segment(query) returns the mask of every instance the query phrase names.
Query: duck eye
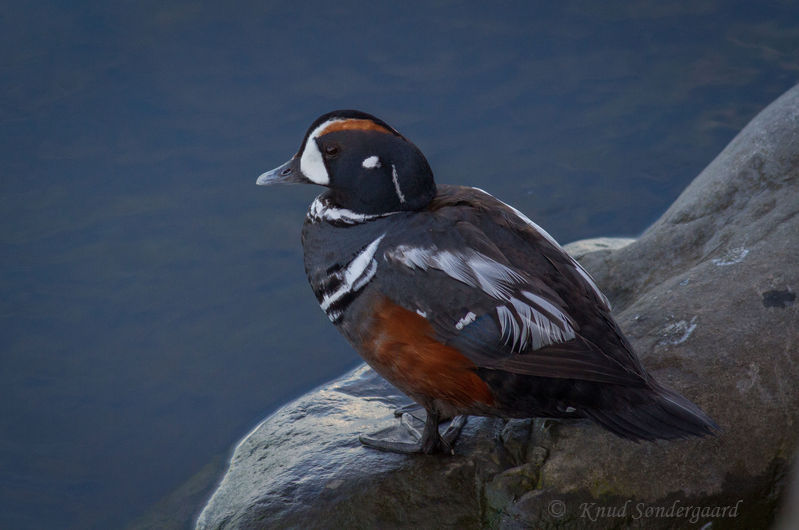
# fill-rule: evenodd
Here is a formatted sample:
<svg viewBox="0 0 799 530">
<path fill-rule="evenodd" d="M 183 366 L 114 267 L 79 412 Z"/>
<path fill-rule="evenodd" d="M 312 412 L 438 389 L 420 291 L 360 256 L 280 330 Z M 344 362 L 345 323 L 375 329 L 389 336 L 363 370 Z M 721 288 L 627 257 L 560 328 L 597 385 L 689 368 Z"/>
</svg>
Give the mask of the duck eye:
<svg viewBox="0 0 799 530">
<path fill-rule="evenodd" d="M 338 155 L 339 151 L 339 147 L 334 144 L 330 144 L 332 145 L 327 145 L 324 149 L 326 158 L 334 158 Z"/>
</svg>

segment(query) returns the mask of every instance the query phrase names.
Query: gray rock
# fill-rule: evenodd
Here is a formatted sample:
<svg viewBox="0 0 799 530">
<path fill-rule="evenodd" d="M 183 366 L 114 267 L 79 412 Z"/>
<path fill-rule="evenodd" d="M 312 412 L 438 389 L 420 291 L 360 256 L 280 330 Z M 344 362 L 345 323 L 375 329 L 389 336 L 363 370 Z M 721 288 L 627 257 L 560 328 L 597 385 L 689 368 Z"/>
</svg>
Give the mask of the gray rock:
<svg viewBox="0 0 799 530">
<path fill-rule="evenodd" d="M 777 530 L 796 530 L 799 526 L 799 466 L 799 462 L 794 458 L 793 467 L 789 475 L 788 486 L 781 503 L 782 509 L 778 515 L 777 522 L 773 527 Z"/>
<path fill-rule="evenodd" d="M 614 303 L 615 314 L 646 366 L 657 379 L 686 395 L 711 415 L 724 430 L 715 438 L 636 444 L 617 438 L 589 422 L 559 423 L 547 420 L 508 423 L 498 419 L 470 418 L 453 456 L 413 457 L 382 453 L 359 446 L 356 434 L 394 425 L 393 409 L 405 399 L 365 366 L 286 406 L 256 428 L 235 450 L 228 472 L 200 516 L 197 528 L 318 527 L 460 527 L 546 528 L 619 527 L 671 528 L 706 525 L 741 528 L 765 527 L 773 521 L 799 438 L 799 306 L 795 297 L 799 276 L 799 85 L 761 112 L 683 193 L 667 212 L 634 243 L 587 253 L 580 259 Z"/>
<path fill-rule="evenodd" d="M 600 252 L 607 253 L 624 247 L 634 242 L 635 238 L 605 237 L 598 237 L 576 241 L 562 246 L 568 253 L 576 259 L 581 259 L 586 255 L 590 253 Z"/>
<path fill-rule="evenodd" d="M 451 526 L 475 527 L 479 525 L 480 482 L 511 465 L 510 458 L 495 449 L 502 426 L 501 420 L 476 419 L 465 426 L 458 447 L 458 454 L 480 455 L 475 457 L 416 457 L 376 451 L 362 447 L 357 438 L 358 433 L 370 433 L 397 423 L 393 410 L 410 401 L 365 365 L 285 406 L 267 419 L 242 440 L 234 452 L 228 472 L 198 519 L 197 528 L 258 528 L 262 527 L 337 528 L 409 525 L 422 528 Z"/>
</svg>

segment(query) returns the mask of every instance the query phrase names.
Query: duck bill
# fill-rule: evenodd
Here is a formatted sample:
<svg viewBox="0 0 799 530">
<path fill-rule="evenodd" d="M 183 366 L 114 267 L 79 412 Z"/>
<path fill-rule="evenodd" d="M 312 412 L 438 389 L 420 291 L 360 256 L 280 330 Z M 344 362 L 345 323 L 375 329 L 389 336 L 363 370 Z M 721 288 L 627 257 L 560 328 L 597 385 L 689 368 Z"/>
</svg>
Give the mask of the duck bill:
<svg viewBox="0 0 799 530">
<path fill-rule="evenodd" d="M 286 184 L 299 183 L 309 183 L 308 179 L 303 175 L 300 169 L 300 159 L 295 157 L 276 168 L 262 174 L 256 179 L 256 185 Z"/>
</svg>

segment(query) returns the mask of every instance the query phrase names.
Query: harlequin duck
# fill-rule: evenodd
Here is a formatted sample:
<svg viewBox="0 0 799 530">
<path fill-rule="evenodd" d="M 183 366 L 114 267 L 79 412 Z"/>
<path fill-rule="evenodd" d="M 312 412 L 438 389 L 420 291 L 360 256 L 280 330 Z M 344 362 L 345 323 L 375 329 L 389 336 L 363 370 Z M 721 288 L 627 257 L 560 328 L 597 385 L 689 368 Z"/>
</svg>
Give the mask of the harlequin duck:
<svg viewBox="0 0 799 530">
<path fill-rule="evenodd" d="M 363 444 L 389 451 L 429 453 L 451 447 L 467 415 L 508 417 L 588 418 L 617 435 L 632 440 L 672 439 L 712 434 L 717 425 L 691 401 L 658 383 L 647 373 L 611 315 L 609 303 L 589 275 L 550 235 L 513 207 L 476 188 L 436 184 L 426 158 L 416 146 L 382 120 L 357 110 L 339 110 L 321 116 L 310 126 L 294 158 L 257 178 L 258 185 L 277 183 L 313 183 L 328 188 L 311 203 L 301 236 L 308 279 L 324 313 L 372 368 L 427 410 L 424 432 L 420 433 L 405 421 L 416 443 L 361 436 Z M 438 423 L 457 417 L 442 435 Z"/>
</svg>

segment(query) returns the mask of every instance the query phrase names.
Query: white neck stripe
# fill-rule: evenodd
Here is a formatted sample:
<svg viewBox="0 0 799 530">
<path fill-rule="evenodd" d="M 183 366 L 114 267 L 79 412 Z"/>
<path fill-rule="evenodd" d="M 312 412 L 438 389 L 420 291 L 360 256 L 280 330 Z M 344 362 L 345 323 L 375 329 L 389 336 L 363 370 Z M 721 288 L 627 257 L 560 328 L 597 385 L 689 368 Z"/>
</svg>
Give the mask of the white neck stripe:
<svg viewBox="0 0 799 530">
<path fill-rule="evenodd" d="M 331 205 L 318 196 L 311 205 L 307 214 L 308 220 L 312 222 L 324 221 L 351 224 L 358 224 L 375 219 L 384 217 L 401 212 L 398 211 L 379 214 L 369 214 L 359 213 L 343 208 L 336 207 Z"/>
<path fill-rule="evenodd" d="M 395 167 L 392 163 L 392 180 L 398 197 L 401 203 L 405 203 L 406 201 L 404 196 L 401 190 L 398 180 L 398 174 Z"/>
</svg>

